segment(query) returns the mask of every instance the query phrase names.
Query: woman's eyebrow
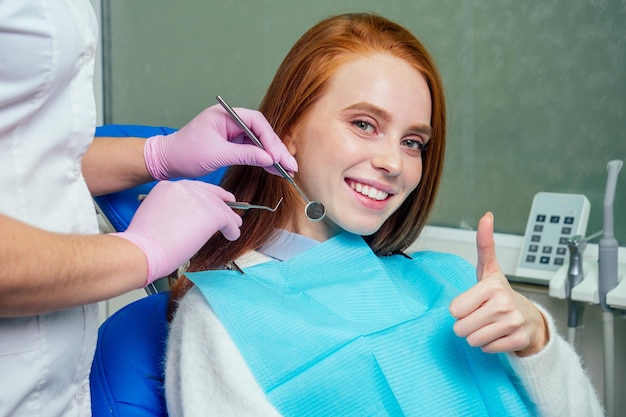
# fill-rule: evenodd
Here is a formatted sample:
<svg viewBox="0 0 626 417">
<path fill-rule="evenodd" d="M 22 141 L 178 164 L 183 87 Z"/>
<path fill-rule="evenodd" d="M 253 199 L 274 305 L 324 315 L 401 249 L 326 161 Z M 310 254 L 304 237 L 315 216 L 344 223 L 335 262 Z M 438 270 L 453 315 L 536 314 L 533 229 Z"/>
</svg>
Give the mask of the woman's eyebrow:
<svg viewBox="0 0 626 417">
<path fill-rule="evenodd" d="M 392 118 L 391 114 L 385 110 L 379 107 L 367 102 L 360 102 L 351 105 L 345 108 L 345 110 L 360 110 L 372 113 L 378 117 L 386 121 L 390 121 Z M 417 124 L 409 129 L 418 133 L 421 133 L 428 136 L 432 136 L 432 129 L 430 125 L 424 124 Z"/>
</svg>

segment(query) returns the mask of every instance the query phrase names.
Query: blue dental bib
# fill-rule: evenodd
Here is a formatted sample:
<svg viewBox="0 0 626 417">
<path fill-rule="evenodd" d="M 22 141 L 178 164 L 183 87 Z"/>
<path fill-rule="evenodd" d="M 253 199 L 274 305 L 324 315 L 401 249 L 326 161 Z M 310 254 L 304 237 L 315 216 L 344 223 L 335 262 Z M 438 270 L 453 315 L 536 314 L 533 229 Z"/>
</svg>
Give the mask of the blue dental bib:
<svg viewBox="0 0 626 417">
<path fill-rule="evenodd" d="M 416 253 L 411 260 L 402 256 L 377 257 L 359 236 L 343 233 L 285 262 L 272 261 L 244 269 L 245 275 L 226 270 L 190 273 L 186 274 L 199 288 L 228 331 L 268 399 L 283 416 L 529 416 L 533 408 L 523 391 L 506 371 L 498 355 L 486 354 L 455 335 L 452 330 L 454 320 L 447 309 L 451 300 L 475 283 L 475 271 L 471 265 L 456 256 L 431 252 Z"/>
</svg>

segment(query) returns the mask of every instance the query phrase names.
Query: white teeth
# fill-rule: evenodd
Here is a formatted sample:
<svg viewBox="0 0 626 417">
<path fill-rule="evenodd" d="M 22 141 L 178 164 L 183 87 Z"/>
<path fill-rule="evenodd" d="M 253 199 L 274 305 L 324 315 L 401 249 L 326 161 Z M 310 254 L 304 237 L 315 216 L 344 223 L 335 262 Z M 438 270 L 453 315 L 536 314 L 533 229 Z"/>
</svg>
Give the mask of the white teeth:
<svg viewBox="0 0 626 417">
<path fill-rule="evenodd" d="M 388 194 L 384 191 L 378 190 L 372 187 L 358 183 L 351 183 L 351 188 L 356 191 L 372 199 L 379 200 L 383 200 L 387 198 Z"/>
</svg>

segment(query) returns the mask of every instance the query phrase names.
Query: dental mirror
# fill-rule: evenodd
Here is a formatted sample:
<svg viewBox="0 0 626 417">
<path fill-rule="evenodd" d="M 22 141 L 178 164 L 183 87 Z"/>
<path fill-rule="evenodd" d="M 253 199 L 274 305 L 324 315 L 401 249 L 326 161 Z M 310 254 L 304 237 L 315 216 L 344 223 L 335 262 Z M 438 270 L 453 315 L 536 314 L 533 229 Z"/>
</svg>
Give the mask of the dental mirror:
<svg viewBox="0 0 626 417">
<path fill-rule="evenodd" d="M 273 164 L 273 165 L 281 175 L 291 184 L 292 184 L 302 197 L 306 203 L 305 214 L 308 219 L 315 222 L 322 220 L 325 216 L 326 212 L 325 208 L 322 203 L 315 201 L 311 201 L 295 182 L 283 167 L 279 163 Z M 264 148 L 261 142 L 247 125 L 243 121 L 230 105 L 219 95 L 215 98 L 229 114 L 240 126 L 246 134 L 256 145 L 262 149 Z"/>
</svg>

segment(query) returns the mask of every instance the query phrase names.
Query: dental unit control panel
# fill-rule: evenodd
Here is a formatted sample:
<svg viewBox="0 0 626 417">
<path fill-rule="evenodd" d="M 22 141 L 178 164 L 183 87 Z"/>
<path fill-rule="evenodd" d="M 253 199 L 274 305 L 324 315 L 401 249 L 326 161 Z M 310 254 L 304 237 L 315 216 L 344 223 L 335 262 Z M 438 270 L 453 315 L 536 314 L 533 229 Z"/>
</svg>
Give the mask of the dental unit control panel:
<svg viewBox="0 0 626 417">
<path fill-rule="evenodd" d="M 567 263 L 568 255 L 568 241 L 573 237 L 579 235 L 585 236 L 590 210 L 590 202 L 584 195 L 543 192 L 539 192 L 534 197 L 525 232 L 524 239 L 515 275 L 539 284 L 547 284 L 559 269 Z"/>
<path fill-rule="evenodd" d="M 626 310 L 626 248 L 619 247 L 615 236 L 613 223 L 614 211 L 613 206 L 618 174 L 624 163 L 620 160 L 612 160 L 607 165 L 608 174 L 605 194 L 603 212 L 603 230 L 586 237 L 583 230 L 568 240 L 571 249 L 572 242 L 576 237 L 581 239 L 578 273 L 580 276 L 574 286 L 572 280 L 573 268 L 569 265 L 571 257 L 562 267 L 556 269 L 549 281 L 549 295 L 553 297 L 592 304 L 600 304 L 604 310 L 612 308 Z M 590 244 L 599 234 L 603 236 L 597 244 Z M 590 247 L 585 251 L 585 245 Z"/>
</svg>

